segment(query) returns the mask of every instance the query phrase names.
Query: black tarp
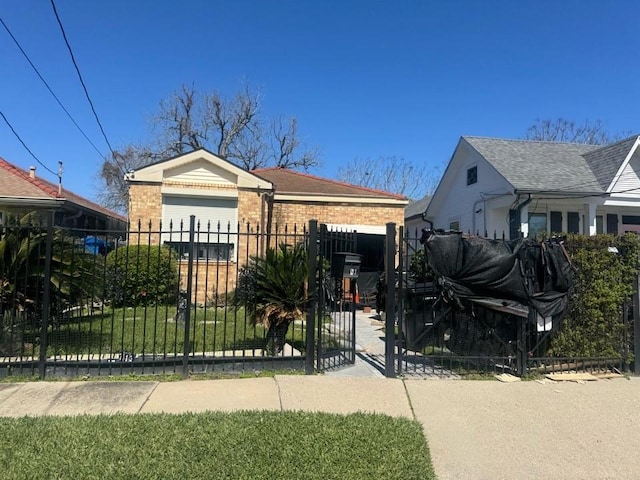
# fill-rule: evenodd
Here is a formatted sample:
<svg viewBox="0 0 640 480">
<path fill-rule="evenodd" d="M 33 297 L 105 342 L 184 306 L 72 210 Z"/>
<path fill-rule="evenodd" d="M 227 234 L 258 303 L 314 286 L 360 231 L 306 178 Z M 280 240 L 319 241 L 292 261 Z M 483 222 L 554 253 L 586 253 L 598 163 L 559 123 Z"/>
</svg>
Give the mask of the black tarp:
<svg viewBox="0 0 640 480">
<path fill-rule="evenodd" d="M 532 307 L 543 317 L 561 317 L 567 307 L 568 295 L 572 286 L 572 266 L 560 241 L 535 242 L 529 239 L 520 239 L 513 241 L 501 241 L 459 234 L 441 234 L 425 231 L 422 238 L 425 248 L 429 266 L 433 269 L 443 296 L 449 302 L 455 305 L 461 305 L 461 300 L 479 298 L 491 298 L 517 302 L 523 305 Z"/>
</svg>

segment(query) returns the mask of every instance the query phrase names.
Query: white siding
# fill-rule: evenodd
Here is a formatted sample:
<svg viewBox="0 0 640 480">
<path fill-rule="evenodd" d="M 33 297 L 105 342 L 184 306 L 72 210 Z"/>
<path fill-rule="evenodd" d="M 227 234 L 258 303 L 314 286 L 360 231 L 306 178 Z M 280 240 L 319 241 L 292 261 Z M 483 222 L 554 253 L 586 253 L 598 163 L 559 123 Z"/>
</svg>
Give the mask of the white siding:
<svg viewBox="0 0 640 480">
<path fill-rule="evenodd" d="M 612 189 L 612 195 L 616 197 L 616 192 L 622 192 L 618 195 L 627 196 L 636 196 L 640 195 L 640 177 L 638 173 L 640 170 L 640 161 L 635 153 L 624 169 L 622 173 Z"/>
<path fill-rule="evenodd" d="M 489 225 L 490 220 L 484 211 L 487 206 L 483 200 L 483 196 L 489 201 L 493 198 L 490 194 L 505 193 L 510 190 L 508 183 L 474 150 L 468 151 L 464 148 L 459 148 L 449 168 L 439 187 L 437 192 L 439 208 L 435 211 L 428 212 L 434 221 L 434 228 L 448 229 L 452 222 L 458 221 L 462 231 L 479 231 L 482 235 L 485 229 L 497 228 L 497 225 Z M 477 165 L 477 183 L 467 186 L 467 170 Z"/>
<path fill-rule="evenodd" d="M 192 184 L 201 184 L 235 186 L 237 182 L 237 178 L 228 171 L 222 169 L 204 160 L 188 163 L 168 170 L 164 172 L 164 179 L 172 182 Z"/>
</svg>

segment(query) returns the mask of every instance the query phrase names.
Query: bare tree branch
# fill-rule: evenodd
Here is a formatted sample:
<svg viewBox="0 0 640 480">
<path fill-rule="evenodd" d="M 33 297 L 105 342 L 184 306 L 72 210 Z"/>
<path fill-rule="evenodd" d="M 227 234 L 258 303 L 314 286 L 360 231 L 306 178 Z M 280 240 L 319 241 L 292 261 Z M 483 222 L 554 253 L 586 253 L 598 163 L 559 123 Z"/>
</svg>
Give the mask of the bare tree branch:
<svg viewBox="0 0 640 480">
<path fill-rule="evenodd" d="M 101 198 L 115 203 L 108 203 L 121 211 L 126 208 L 128 191 L 124 176 L 127 171 L 158 160 L 180 155 L 201 148 L 205 148 L 247 170 L 251 170 L 271 165 L 284 168 L 305 169 L 319 165 L 320 154 L 318 149 L 308 149 L 301 144 L 297 121 L 294 116 L 285 121 L 281 116 L 269 121 L 262 118 L 260 108 L 261 92 L 246 85 L 231 98 L 225 98 L 218 91 L 199 95 L 193 86 L 184 85 L 168 97 L 160 101 L 157 112 L 152 119 L 153 140 L 149 147 L 127 146 L 104 161 L 100 175 L 103 184 Z"/>
<path fill-rule="evenodd" d="M 595 145 L 604 145 L 616 142 L 631 135 L 631 132 L 622 132 L 615 134 L 608 132 L 604 124 L 599 120 L 593 122 L 585 121 L 581 124 L 560 117 L 556 119 L 536 119 L 535 123 L 528 128 L 523 138 L 529 140 L 576 143 Z"/>
<path fill-rule="evenodd" d="M 114 151 L 110 158 L 105 159 L 101 167 L 99 175 L 104 184 L 104 189 L 99 193 L 98 198 L 101 204 L 106 207 L 121 213 L 125 213 L 128 209 L 128 187 L 125 177 L 131 171 L 153 162 L 156 156 L 150 151 L 141 147 L 129 146 L 124 149 L 119 151 Z"/>
<path fill-rule="evenodd" d="M 338 178 L 343 181 L 361 186 L 404 195 L 413 199 L 421 198 L 434 191 L 441 175 L 441 168 L 427 169 L 409 162 L 401 157 L 389 156 L 387 157 L 356 159 L 347 163 L 346 167 L 338 169 Z"/>
</svg>

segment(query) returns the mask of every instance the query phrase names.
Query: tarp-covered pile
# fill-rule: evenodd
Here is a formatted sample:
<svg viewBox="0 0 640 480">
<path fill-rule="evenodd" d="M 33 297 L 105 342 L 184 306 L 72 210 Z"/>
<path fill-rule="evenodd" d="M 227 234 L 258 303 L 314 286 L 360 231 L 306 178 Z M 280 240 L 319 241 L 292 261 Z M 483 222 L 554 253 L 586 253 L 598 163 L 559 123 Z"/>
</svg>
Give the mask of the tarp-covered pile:
<svg viewBox="0 0 640 480">
<path fill-rule="evenodd" d="M 450 303 L 455 305 L 466 299 L 488 298 L 517 302 L 525 306 L 532 307 L 544 318 L 562 316 L 567 306 L 568 296 L 572 286 L 572 266 L 561 242 L 552 240 L 540 243 L 527 239 L 520 239 L 506 242 L 458 234 L 438 234 L 425 230 L 422 238 L 426 251 L 429 266 L 433 269 L 443 296 Z"/>
</svg>

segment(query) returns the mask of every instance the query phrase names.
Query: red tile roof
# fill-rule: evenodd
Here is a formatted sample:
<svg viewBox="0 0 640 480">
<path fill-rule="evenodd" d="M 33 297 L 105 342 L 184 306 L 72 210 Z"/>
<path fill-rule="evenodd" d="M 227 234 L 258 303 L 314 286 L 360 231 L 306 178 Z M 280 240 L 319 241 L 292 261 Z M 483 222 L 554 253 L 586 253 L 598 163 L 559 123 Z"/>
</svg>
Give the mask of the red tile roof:
<svg viewBox="0 0 640 480">
<path fill-rule="evenodd" d="M 126 221 L 126 218 L 91 201 L 66 189 L 63 188 L 61 194 L 58 193 L 58 186 L 44 179 L 37 177 L 31 178 L 29 172 L 12 164 L 0 157 L 0 196 L 6 197 L 59 199 L 67 201 L 77 205 L 103 214 L 110 217 Z"/>
<path fill-rule="evenodd" d="M 274 167 L 274 168 L 255 169 L 251 172 L 274 184 L 277 193 L 323 195 L 384 198 L 403 200 L 407 199 L 405 196 L 388 192 L 350 184 L 320 177 L 287 169 Z"/>
</svg>

